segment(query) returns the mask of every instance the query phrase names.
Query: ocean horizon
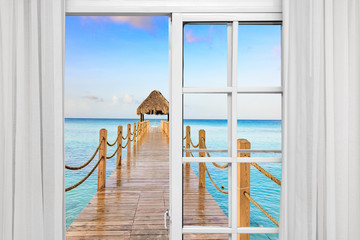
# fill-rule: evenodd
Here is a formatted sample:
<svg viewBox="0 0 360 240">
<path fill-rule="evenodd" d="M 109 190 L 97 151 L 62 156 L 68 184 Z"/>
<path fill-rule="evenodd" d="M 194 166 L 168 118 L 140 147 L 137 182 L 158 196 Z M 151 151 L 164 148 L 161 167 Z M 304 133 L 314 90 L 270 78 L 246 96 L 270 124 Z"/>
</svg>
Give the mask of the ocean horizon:
<svg viewBox="0 0 360 240">
<path fill-rule="evenodd" d="M 65 160 L 66 164 L 73 166 L 82 164 L 89 159 L 98 145 L 99 137 L 99 130 L 103 128 L 107 129 L 109 142 L 112 142 L 117 137 L 117 126 L 121 125 L 125 126 L 139 121 L 139 118 L 65 118 Z M 244 138 L 250 141 L 252 149 L 274 149 L 281 150 L 281 120 L 242 119 L 238 121 L 237 132 L 239 138 Z M 268 212 L 276 219 L 279 220 L 280 198 L 280 187 L 262 174 L 256 168 L 251 167 L 251 196 Z M 191 128 L 191 137 L 195 145 L 198 141 L 198 131 L 203 128 L 206 132 L 206 144 L 208 149 L 227 149 L 228 145 L 227 128 L 227 119 L 184 119 L 184 128 L 189 125 Z M 67 229 L 97 192 L 97 170 L 85 182 L 75 189 L 70 191 L 65 194 L 66 215 L 66 227 Z M 256 227 L 276 227 L 257 207 L 251 204 L 250 214 L 251 226 Z M 206 188 L 226 215 L 228 216 L 228 199 L 227 195 L 219 192 L 206 176 Z M 68 187 L 82 179 L 91 169 L 96 162 L 96 160 L 86 167 L 78 171 L 65 170 L 65 186 Z M 215 168 L 212 164 L 206 164 L 211 176 L 218 186 L 224 185 L 226 191 L 228 188 L 228 171 Z M 261 163 L 259 165 L 281 180 L 281 163 Z M 253 234 L 250 239 L 278 239 L 277 234 Z M 115 169 L 116 160 L 108 160 L 106 176 L 108 178 Z M 251 153 L 255 157 L 281 157 L 281 154 L 275 153 Z M 162 119 L 145 119 L 150 121 L 150 126 L 159 126 L 161 120 L 167 120 L 167 117 Z M 198 175 L 198 163 L 191 163 L 192 170 Z M 210 153 L 211 156 L 220 157 L 227 156 L 227 153 Z M 123 151 L 123 156 L 126 156 L 126 151 Z"/>
</svg>

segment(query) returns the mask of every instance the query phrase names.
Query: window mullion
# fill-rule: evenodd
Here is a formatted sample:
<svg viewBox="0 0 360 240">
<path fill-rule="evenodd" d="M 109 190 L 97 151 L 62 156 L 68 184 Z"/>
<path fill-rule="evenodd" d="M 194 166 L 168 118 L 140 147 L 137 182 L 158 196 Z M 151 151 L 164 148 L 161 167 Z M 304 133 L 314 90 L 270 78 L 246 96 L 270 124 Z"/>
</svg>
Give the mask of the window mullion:
<svg viewBox="0 0 360 240">
<path fill-rule="evenodd" d="M 236 140 L 237 136 L 237 59 L 238 53 L 237 55 L 238 47 L 238 21 L 234 21 L 232 29 L 232 55 L 231 84 L 232 88 L 231 105 L 231 156 L 234 161 L 237 156 L 237 144 Z M 232 240 L 237 240 L 237 233 L 236 235 L 238 210 L 237 201 L 237 164 L 233 162 L 229 165 L 231 165 L 231 207 L 232 205 L 231 212 L 232 213 L 231 220 L 231 226 L 233 230 L 232 235 Z"/>
<path fill-rule="evenodd" d="M 232 23 L 228 23 L 227 26 L 227 87 L 228 87 L 230 91 L 227 96 L 227 111 L 228 133 L 228 156 L 231 157 L 232 151 L 232 56 L 233 52 L 232 50 L 233 48 L 232 43 L 233 27 Z M 232 166 L 233 165 L 229 164 L 228 171 L 228 187 L 229 191 L 228 202 L 228 212 L 229 216 L 228 217 L 229 221 L 228 225 L 231 229 L 232 226 L 233 216 L 232 207 L 233 209 L 232 200 L 232 196 L 233 194 L 231 190 L 233 187 L 231 179 L 233 178 L 232 175 Z M 229 240 L 233 239 L 232 238 L 230 234 L 229 236 Z"/>
</svg>

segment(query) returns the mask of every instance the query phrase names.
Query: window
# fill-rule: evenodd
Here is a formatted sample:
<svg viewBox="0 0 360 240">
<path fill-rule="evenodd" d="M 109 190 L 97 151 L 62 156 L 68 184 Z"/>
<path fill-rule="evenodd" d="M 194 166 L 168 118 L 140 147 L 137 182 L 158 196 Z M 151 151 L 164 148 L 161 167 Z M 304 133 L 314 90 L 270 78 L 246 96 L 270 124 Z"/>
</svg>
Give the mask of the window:
<svg viewBox="0 0 360 240">
<path fill-rule="evenodd" d="M 181 208 L 181 218 L 172 214 L 172 221 L 176 223 L 181 220 L 181 230 L 184 239 L 206 238 L 211 234 L 221 239 L 277 239 L 280 202 L 280 197 L 282 150 L 282 126 L 281 41 L 281 24 L 278 14 L 211 15 L 181 14 L 174 17 L 173 31 L 177 31 L 181 37 L 181 41 L 175 39 L 172 50 L 181 54 L 174 53 L 172 66 L 174 72 L 172 76 L 181 81 L 181 94 L 176 95 L 173 99 L 179 98 L 182 109 L 181 121 L 173 120 L 171 129 L 174 137 L 172 142 L 173 166 L 178 166 L 179 154 L 182 167 L 172 171 L 174 181 L 179 179 L 172 188 L 173 196 L 181 196 L 181 201 L 172 201 L 172 208 Z M 173 81 L 172 89 L 178 91 L 180 86 Z M 173 75 L 181 71 L 180 77 Z M 181 49 L 174 49 L 181 45 Z M 178 106 L 175 101 L 174 107 Z"/>
</svg>

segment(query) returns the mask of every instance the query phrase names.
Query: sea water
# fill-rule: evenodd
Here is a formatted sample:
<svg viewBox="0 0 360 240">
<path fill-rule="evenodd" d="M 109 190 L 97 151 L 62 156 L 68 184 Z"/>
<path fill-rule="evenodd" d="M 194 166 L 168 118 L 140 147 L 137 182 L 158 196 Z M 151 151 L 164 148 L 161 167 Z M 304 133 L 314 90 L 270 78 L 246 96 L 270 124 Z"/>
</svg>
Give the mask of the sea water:
<svg viewBox="0 0 360 240">
<path fill-rule="evenodd" d="M 126 133 L 126 125 L 130 123 L 133 129 L 133 123 L 138 122 L 138 119 L 75 119 L 65 119 L 65 161 L 67 165 L 74 166 L 80 165 L 87 161 L 94 152 L 99 143 L 99 130 L 103 128 L 107 129 L 109 142 L 113 142 L 116 138 L 118 125 L 122 125 Z M 281 149 L 281 121 L 277 120 L 238 120 L 237 133 L 237 138 L 244 138 L 251 142 L 251 149 Z M 271 215 L 278 220 L 279 218 L 280 196 L 280 187 L 253 167 L 251 167 L 251 196 Z M 203 128 L 206 132 L 206 147 L 209 149 L 228 149 L 228 131 L 227 120 L 184 120 L 184 128 L 191 125 L 191 137 L 195 145 L 198 143 L 198 131 Z M 65 194 L 66 214 L 66 227 L 68 228 L 87 204 L 93 197 L 97 191 L 97 171 L 95 171 L 83 184 Z M 250 214 L 251 226 L 276 227 L 255 205 L 251 204 L 250 209 Z M 97 161 L 94 161 L 86 167 L 80 170 L 75 171 L 65 170 L 65 183 L 66 187 L 70 186 L 82 179 L 92 168 Z M 213 186 L 208 177 L 206 177 L 206 187 L 226 215 L 228 215 L 228 195 L 221 193 Z M 215 167 L 211 163 L 206 165 L 215 183 L 219 186 L 223 185 L 225 190 L 228 190 L 228 170 L 221 170 Z M 281 180 L 281 163 L 261 163 L 259 165 L 276 177 Z M 277 239 L 277 235 L 273 234 L 253 234 L 250 239 Z M 107 170 L 106 174 L 108 178 L 115 168 L 116 162 L 116 158 L 107 161 Z M 281 154 L 267 153 L 252 153 L 251 157 L 281 157 Z M 191 166 L 196 175 L 198 173 L 198 164 L 192 162 Z M 209 153 L 213 156 L 227 156 L 227 153 Z M 150 126 L 155 126 L 155 119 L 150 120 Z M 157 120 L 157 126 L 160 126 L 160 120 Z M 123 151 L 123 155 L 126 156 L 126 151 Z M 98 156 L 94 158 L 97 160 Z"/>
</svg>

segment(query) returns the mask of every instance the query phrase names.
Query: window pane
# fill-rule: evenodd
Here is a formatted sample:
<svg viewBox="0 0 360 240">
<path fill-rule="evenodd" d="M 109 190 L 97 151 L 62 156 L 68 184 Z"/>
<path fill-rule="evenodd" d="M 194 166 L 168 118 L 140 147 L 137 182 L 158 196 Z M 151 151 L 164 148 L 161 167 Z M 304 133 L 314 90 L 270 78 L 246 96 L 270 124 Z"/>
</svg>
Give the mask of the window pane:
<svg viewBox="0 0 360 240">
<path fill-rule="evenodd" d="M 260 149 L 281 150 L 282 125 L 281 122 L 281 94 L 238 94 L 238 116 L 237 137 L 240 139 L 245 139 L 249 141 L 251 145 L 251 149 Z M 281 154 L 266 153 L 252 153 L 251 157 L 281 157 Z"/>
<path fill-rule="evenodd" d="M 203 87 L 226 86 L 227 82 L 227 25 L 205 25 L 201 24 L 195 25 L 188 24 L 184 26 L 184 87 Z"/>
<path fill-rule="evenodd" d="M 244 227 L 255 227 L 276 227 L 279 221 L 281 180 L 281 163 L 238 163 L 238 190 L 238 203 L 240 219 L 239 226 Z M 267 212 L 268 216 L 263 211 Z M 249 175 L 249 170 L 250 172 L 250 178 Z M 249 214 L 249 209 L 250 211 L 250 217 Z"/>
<path fill-rule="evenodd" d="M 184 97 L 184 119 L 183 124 L 184 138 L 186 135 L 187 127 L 190 127 L 190 133 L 191 143 L 190 148 L 195 148 L 204 147 L 207 149 L 222 149 L 226 150 L 228 147 L 228 133 L 227 112 L 227 96 L 224 94 L 186 94 Z M 213 152 L 208 154 L 212 157 L 224 157 L 228 156 L 228 152 Z M 200 130 L 203 130 L 205 135 L 205 141 L 204 146 L 198 146 L 200 138 L 201 140 Z M 183 148 L 187 147 L 185 138 L 183 142 Z"/>
<path fill-rule="evenodd" d="M 219 169 L 214 165 L 220 166 L 224 165 L 216 162 L 215 165 L 211 163 L 188 163 L 183 166 L 184 169 L 183 174 L 184 177 L 183 182 L 183 221 L 184 226 L 188 225 L 207 226 L 220 226 L 224 227 L 228 226 L 228 172 L 227 168 Z M 210 181 L 209 174 L 212 179 Z"/>
<path fill-rule="evenodd" d="M 239 86 L 281 86 L 281 25 L 239 25 L 238 37 L 238 82 Z"/>
</svg>

